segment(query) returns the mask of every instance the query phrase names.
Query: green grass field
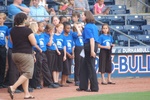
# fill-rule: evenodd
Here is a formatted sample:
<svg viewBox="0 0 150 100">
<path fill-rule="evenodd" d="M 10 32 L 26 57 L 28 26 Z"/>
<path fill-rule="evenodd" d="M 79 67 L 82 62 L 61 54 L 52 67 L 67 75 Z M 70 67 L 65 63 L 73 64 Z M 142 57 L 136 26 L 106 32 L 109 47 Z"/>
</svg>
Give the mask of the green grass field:
<svg viewBox="0 0 150 100">
<path fill-rule="evenodd" d="M 111 94 L 103 94 L 97 95 L 87 96 L 77 97 L 69 98 L 59 99 L 62 100 L 150 100 L 150 91 L 146 92 L 133 92 L 125 93 Z"/>
</svg>

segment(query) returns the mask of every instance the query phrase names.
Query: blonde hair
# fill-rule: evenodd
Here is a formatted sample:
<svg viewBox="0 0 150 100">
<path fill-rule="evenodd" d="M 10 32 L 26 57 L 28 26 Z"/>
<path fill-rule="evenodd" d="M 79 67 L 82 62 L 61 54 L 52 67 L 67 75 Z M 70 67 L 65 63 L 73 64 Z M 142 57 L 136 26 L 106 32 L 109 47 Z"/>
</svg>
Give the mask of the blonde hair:
<svg viewBox="0 0 150 100">
<path fill-rule="evenodd" d="M 52 24 L 47 24 L 45 28 L 45 32 L 49 32 L 49 31 L 54 29 L 54 25 Z"/>
<path fill-rule="evenodd" d="M 3 18 L 5 21 L 7 17 L 5 13 L 0 13 L 0 16 L 3 17 Z"/>
<path fill-rule="evenodd" d="M 31 22 L 29 28 L 34 32 L 32 33 L 37 33 L 38 29 L 38 25 L 37 22 Z"/>
</svg>

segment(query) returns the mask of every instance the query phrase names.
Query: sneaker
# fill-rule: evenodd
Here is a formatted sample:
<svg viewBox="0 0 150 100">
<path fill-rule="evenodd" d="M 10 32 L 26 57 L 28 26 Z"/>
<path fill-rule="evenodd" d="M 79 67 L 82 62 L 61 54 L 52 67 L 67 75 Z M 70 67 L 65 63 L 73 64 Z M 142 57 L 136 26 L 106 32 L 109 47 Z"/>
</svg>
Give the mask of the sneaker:
<svg viewBox="0 0 150 100">
<path fill-rule="evenodd" d="M 40 85 L 36 87 L 34 88 L 36 89 L 42 89 L 42 86 Z"/>
<path fill-rule="evenodd" d="M 65 82 L 70 84 L 72 83 L 74 83 L 68 80 Z"/>
<path fill-rule="evenodd" d="M 53 84 L 53 83 L 49 85 L 48 88 L 58 88 L 59 86 L 55 84 Z"/>
<path fill-rule="evenodd" d="M 79 81 L 75 82 L 75 86 L 79 86 L 79 82 L 77 82 Z"/>
<path fill-rule="evenodd" d="M 24 91 L 17 89 L 16 88 L 15 93 L 22 93 Z"/>
</svg>

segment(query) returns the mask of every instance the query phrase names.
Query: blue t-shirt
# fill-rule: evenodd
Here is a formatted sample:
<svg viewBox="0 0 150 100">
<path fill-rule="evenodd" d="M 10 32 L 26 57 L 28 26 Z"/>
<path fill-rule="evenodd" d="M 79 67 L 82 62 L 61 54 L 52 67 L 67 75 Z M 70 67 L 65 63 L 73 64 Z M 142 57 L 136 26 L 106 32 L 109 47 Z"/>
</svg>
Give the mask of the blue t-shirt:
<svg viewBox="0 0 150 100">
<path fill-rule="evenodd" d="M 47 50 L 46 45 L 47 44 L 45 40 L 45 34 L 41 33 L 42 34 L 36 34 L 34 35 L 36 39 L 37 43 L 37 45 L 43 50 L 41 51 L 46 51 Z M 37 50 L 35 47 L 34 50 Z"/>
<path fill-rule="evenodd" d="M 8 6 L 8 16 L 9 18 L 13 18 L 13 16 L 21 12 L 22 12 L 22 10 L 14 5 L 15 4 L 12 4 Z M 25 4 L 20 4 L 20 6 L 28 8 Z"/>
<path fill-rule="evenodd" d="M 7 35 L 8 37 L 8 32 L 7 34 L 8 30 L 8 27 L 4 25 L 2 26 L 0 26 L 0 46 L 2 46 L 6 45 L 5 39 Z"/>
<path fill-rule="evenodd" d="M 83 39 L 84 43 L 89 43 L 91 38 L 94 38 L 95 42 L 98 42 L 98 29 L 96 25 L 92 23 L 89 23 L 85 25 L 83 32 Z"/>
<path fill-rule="evenodd" d="M 7 32 L 8 34 L 8 47 L 11 48 L 13 47 L 13 45 L 11 41 L 10 40 L 10 32 L 12 28 L 9 28 Z"/>
<path fill-rule="evenodd" d="M 52 42 L 51 46 L 49 46 L 47 45 L 47 49 L 50 50 L 56 50 L 55 44 L 54 39 L 55 41 L 54 36 Z M 50 34 L 46 33 L 44 33 L 45 35 L 45 39 L 46 43 L 48 43 L 50 40 Z"/>
<path fill-rule="evenodd" d="M 75 45 L 76 46 L 83 46 L 84 45 L 83 41 L 83 37 L 82 36 L 78 36 L 77 32 L 73 32 L 72 34 Z"/>
<path fill-rule="evenodd" d="M 111 46 L 112 42 L 113 44 L 113 39 L 111 35 L 109 35 L 101 34 L 99 37 L 98 43 L 103 46 Z"/>
<path fill-rule="evenodd" d="M 66 51 L 71 54 L 72 52 L 72 48 L 74 47 L 74 43 L 73 39 L 72 34 L 69 33 L 68 36 L 64 35 L 66 40 Z"/>
<path fill-rule="evenodd" d="M 49 15 L 45 8 L 42 6 L 34 7 L 36 6 L 32 6 L 31 5 L 29 14 L 32 18 L 39 22 L 42 21 L 44 21 L 45 18 L 48 18 Z M 39 16 L 41 16 L 43 17 L 37 17 Z M 46 16 L 47 17 L 44 17 L 42 16 Z M 32 17 L 32 16 L 33 16 L 34 17 Z"/>
<path fill-rule="evenodd" d="M 66 42 L 65 38 L 63 34 L 57 35 L 55 33 L 53 37 L 56 44 L 58 48 L 58 50 L 63 50 L 64 48 L 65 45 L 66 47 Z"/>
</svg>

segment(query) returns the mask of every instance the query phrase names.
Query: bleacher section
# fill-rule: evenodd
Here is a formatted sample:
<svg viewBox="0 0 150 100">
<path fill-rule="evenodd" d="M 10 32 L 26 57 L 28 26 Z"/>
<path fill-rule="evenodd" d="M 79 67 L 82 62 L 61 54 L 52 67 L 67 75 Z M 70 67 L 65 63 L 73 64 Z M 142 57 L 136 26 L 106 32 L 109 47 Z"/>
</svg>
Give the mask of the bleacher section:
<svg viewBox="0 0 150 100">
<path fill-rule="evenodd" d="M 141 15 L 130 15 L 130 10 L 128 10 L 127 6 L 122 4 L 122 5 L 117 4 L 116 6 L 115 4 L 116 0 L 104 0 L 105 5 L 110 8 L 110 12 L 109 15 L 104 15 L 94 16 L 97 21 L 101 21 L 100 22 L 109 24 L 109 26 L 114 29 L 111 29 L 110 28 L 110 33 L 113 37 L 116 42 L 119 46 L 128 46 L 128 41 L 129 39 L 125 36 L 114 30 L 112 30 L 115 29 L 124 33 L 127 35 L 128 35 L 149 45 L 150 45 L 150 25 L 147 25 L 147 20 Z M 59 10 L 59 3 L 57 3 L 52 0 L 47 0 L 48 6 L 49 7 L 53 7 L 57 13 Z M 7 6 L 3 6 L 5 5 L 3 0 L 0 0 L 0 12 L 3 12 L 7 14 Z M 90 10 L 93 11 L 93 6 L 96 2 L 96 0 L 88 0 L 89 6 L 90 6 Z M 130 40 L 130 45 L 132 46 L 136 46 L 140 44 L 134 41 L 135 40 Z M 6 25 L 9 27 L 12 27 L 12 22 L 10 21 L 6 21 L 5 24 Z M 100 32 L 101 34 L 101 30 L 102 24 L 98 22 L 96 22 L 97 27 L 98 26 Z M 25 0 L 22 2 L 28 6 L 29 6 L 29 4 L 30 0 Z M 9 4 L 13 3 L 13 0 L 7 0 L 7 4 L 9 5 Z"/>
</svg>

